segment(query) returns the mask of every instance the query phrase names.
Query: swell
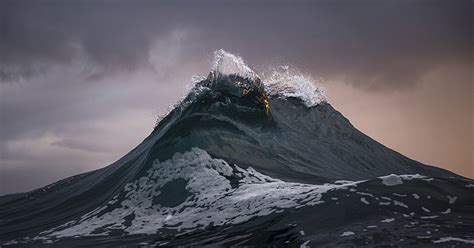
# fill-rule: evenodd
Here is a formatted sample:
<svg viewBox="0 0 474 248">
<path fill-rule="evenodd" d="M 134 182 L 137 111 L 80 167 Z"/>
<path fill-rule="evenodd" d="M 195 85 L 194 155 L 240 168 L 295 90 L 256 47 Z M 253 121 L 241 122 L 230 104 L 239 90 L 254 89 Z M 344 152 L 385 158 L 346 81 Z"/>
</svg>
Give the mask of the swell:
<svg viewBox="0 0 474 248">
<path fill-rule="evenodd" d="M 301 245 L 307 239 L 333 245 L 348 242 L 342 237 L 347 233 L 365 233 L 367 228 L 375 228 L 366 236 L 361 236 L 357 242 L 365 242 L 375 235 L 384 240 L 394 242 L 391 237 L 406 237 L 409 243 L 422 238 L 430 242 L 451 235 L 471 237 L 466 228 L 472 227 L 474 220 L 472 213 L 472 196 L 467 183 L 472 182 L 448 178 L 440 178 L 417 175 L 391 175 L 368 180 L 336 182 L 329 184 L 306 184 L 285 182 L 260 173 L 252 168 L 243 169 L 237 165 L 232 165 L 221 159 L 212 158 L 206 151 L 194 147 L 188 152 L 174 154 L 172 158 L 162 161 L 156 159 L 143 175 L 128 182 L 107 201 L 97 204 L 96 208 L 74 218 L 65 218 L 62 223 L 43 227 L 41 231 L 29 232 L 35 235 L 9 243 L 36 244 L 54 242 L 58 246 L 104 245 L 133 244 L 140 240 L 150 244 L 163 242 L 172 245 L 195 243 L 203 246 L 203 236 L 211 243 L 239 241 L 248 244 L 269 243 L 281 245 L 289 240 L 295 245 Z M 271 230 L 277 230 L 283 238 L 275 240 Z M 456 225 L 456 216 L 462 216 L 463 226 Z M 173 203 L 168 197 L 183 192 Z M 428 232 L 429 238 L 417 237 Z M 173 235 L 178 235 L 182 238 L 176 240 Z M 306 239 L 304 231 L 310 236 Z M 339 217 L 344 215 L 344 222 Z"/>
<path fill-rule="evenodd" d="M 0 204 L 0 219 L 3 227 L 0 236 L 9 237 L 25 235 L 63 222 L 68 219 L 74 219 L 108 201 L 129 182 L 146 174 L 156 158 L 162 161 L 170 159 L 174 154 L 188 151 L 195 147 L 203 149 L 213 157 L 223 159 L 230 164 L 236 164 L 245 169 L 251 167 L 268 176 L 290 182 L 315 184 L 328 183 L 338 180 L 363 180 L 390 174 L 418 174 L 447 177 L 454 175 L 439 169 L 428 167 L 394 152 L 366 136 L 357 130 L 338 112 L 329 104 L 323 102 L 315 106 L 308 107 L 302 99 L 277 96 L 270 96 L 270 111 L 266 111 L 257 103 L 251 99 L 227 95 L 207 89 L 200 89 L 198 93 L 194 91 L 178 106 L 160 122 L 150 135 L 138 146 L 118 161 L 102 169 L 68 178 L 56 183 L 34 191 L 3 198 Z"/>
<path fill-rule="evenodd" d="M 416 162 L 386 147 L 360 132 L 325 100 L 319 89 L 308 85 L 308 79 L 283 72 L 272 76 L 264 92 L 256 75 L 240 60 L 230 56 L 232 63 L 224 63 L 215 69 L 232 74 L 234 66 L 238 68 L 239 73 L 253 78 L 215 73 L 197 83 L 187 97 L 159 122 L 151 134 L 138 146 L 116 162 L 102 169 L 68 178 L 54 184 L 29 192 L 0 198 L 0 241 L 35 235 L 60 226 L 71 228 L 87 228 L 80 221 L 95 218 L 99 224 L 101 216 L 108 215 L 115 218 L 114 210 L 119 211 L 120 228 L 128 229 L 139 216 L 129 209 L 137 208 L 144 213 L 148 207 L 161 211 L 157 206 L 165 204 L 162 199 L 175 197 L 176 204 L 189 202 L 189 187 L 182 188 L 192 180 L 201 181 L 208 191 L 214 188 L 205 182 L 213 179 L 209 174 L 189 172 L 186 164 L 180 158 L 196 151 L 206 163 L 193 160 L 208 172 L 222 180 L 225 189 L 218 194 L 221 206 L 228 206 L 225 199 L 231 195 L 228 190 L 240 196 L 252 187 L 258 192 L 271 192 L 273 185 L 279 185 L 284 189 L 294 189 L 298 191 L 285 190 L 278 200 L 291 199 L 302 204 L 287 209 L 289 214 L 275 215 L 273 202 L 265 200 L 268 208 L 261 210 L 272 212 L 263 226 L 246 225 L 244 229 L 266 229 L 277 221 L 285 219 L 287 224 L 297 220 L 308 226 L 308 215 L 317 218 L 334 217 L 373 200 L 370 210 L 379 209 L 383 194 L 393 194 L 393 189 L 382 183 L 380 177 L 391 174 L 422 174 L 422 178 L 395 186 L 397 194 L 419 187 L 418 195 L 434 197 L 430 207 L 439 212 L 445 210 L 448 193 L 459 195 L 457 211 L 466 217 L 471 227 L 473 223 L 468 201 L 472 199 L 462 178 L 450 172 Z M 323 201 L 352 195 L 343 202 L 343 208 L 333 213 L 322 206 L 316 209 L 311 204 L 307 213 L 305 201 L 297 195 L 312 195 L 314 204 L 319 203 L 321 190 L 329 184 L 337 188 L 344 188 L 349 185 L 339 187 L 338 180 L 347 180 L 364 187 L 368 192 L 358 192 L 379 196 L 369 198 L 366 194 L 364 200 L 351 191 L 325 192 L 331 196 Z M 363 215 L 378 222 L 401 209 L 409 216 L 409 211 L 391 201 L 387 211 L 374 217 L 366 210 Z M 149 198 L 150 194 L 162 194 L 155 191 L 149 192 L 137 186 L 142 184 L 148 187 L 158 187 L 166 193 L 168 187 L 180 190 L 178 195 L 168 194 L 158 200 Z M 410 199 L 405 205 L 416 206 L 418 212 L 423 213 L 419 205 L 426 203 L 426 199 L 418 203 Z M 120 243 L 122 233 L 118 232 L 106 239 Z M 154 181 L 152 171 L 166 168 L 158 180 Z M 167 174 L 176 180 L 181 179 L 170 186 L 165 184 Z M 165 222 L 170 213 L 160 212 L 158 217 Z M 239 217 L 239 213 L 228 214 L 226 222 Z M 397 183 L 404 179 L 393 175 L 390 180 Z M 132 191 L 143 198 L 130 198 Z M 229 55 L 219 53 L 220 62 Z M 194 195 L 207 195 L 206 191 L 198 191 Z M 289 81 L 297 82 L 298 88 L 292 87 Z M 94 230 L 87 230 L 86 234 L 95 235 Z M 136 200 L 134 204 L 128 204 L 126 200 Z M 254 236 L 252 242 L 258 242 L 259 237 Z M 203 231 L 196 231 L 197 235 L 203 235 Z M 327 216 L 317 213 L 327 211 Z M 152 215 L 142 214 L 143 219 Z M 264 194 L 265 199 L 273 194 Z M 275 243 L 282 245 L 283 239 Z M 298 245 L 304 243 L 298 238 Z M 134 185 L 136 191 L 129 190 Z M 78 224 L 68 226 L 68 222 Z M 301 210 L 292 209 L 300 206 Z"/>
<path fill-rule="evenodd" d="M 251 106 L 252 103 L 242 99 L 229 96 L 215 96 L 212 91 L 187 108 L 166 133 L 151 149 L 151 156 L 164 160 L 168 159 L 176 152 L 184 152 L 195 146 L 205 150 L 214 156 L 244 167 L 251 166 L 270 176 L 290 181 L 306 183 L 318 183 L 344 179 L 349 180 L 361 180 L 396 173 L 408 174 L 413 173 L 435 176 L 452 176 L 452 174 L 443 170 L 430 167 L 409 159 L 385 147 L 354 128 L 349 121 L 327 103 L 323 103 L 309 108 L 300 99 L 292 98 L 270 97 L 270 110 L 267 114 L 258 106 Z"/>
</svg>

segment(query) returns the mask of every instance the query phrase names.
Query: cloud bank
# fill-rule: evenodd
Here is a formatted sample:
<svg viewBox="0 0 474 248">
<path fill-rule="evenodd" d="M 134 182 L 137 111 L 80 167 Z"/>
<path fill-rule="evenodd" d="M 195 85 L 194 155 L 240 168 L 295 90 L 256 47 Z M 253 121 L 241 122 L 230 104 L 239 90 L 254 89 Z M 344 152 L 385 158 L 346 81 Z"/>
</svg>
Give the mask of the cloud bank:
<svg viewBox="0 0 474 248">
<path fill-rule="evenodd" d="M 377 103 L 362 105 L 363 100 L 384 101 L 394 95 L 399 99 L 413 99 L 412 94 L 425 108 L 414 111 L 396 110 L 401 116 L 434 120 L 450 107 L 456 108 L 456 118 L 465 124 L 450 123 L 452 128 L 472 135 L 472 117 L 468 126 L 462 116 L 472 116 L 472 53 L 472 1 L 378 1 L 374 0 L 350 1 L 221 1 L 106 1 L 61 1 L 57 0 L 31 1 L 2 0 L 0 6 L 0 193 L 27 190 L 72 174 L 104 166 L 127 152 L 151 131 L 156 116 L 162 113 L 182 95 L 189 79 L 195 74 L 207 75 L 213 50 L 221 48 L 238 54 L 258 70 L 267 65 L 289 65 L 314 76 L 322 77 L 333 89 L 331 102 L 350 117 L 369 113 L 373 116 L 383 116 L 391 106 Z M 426 77 L 434 71 L 442 71 L 443 84 L 437 83 L 433 91 L 419 91 L 426 88 Z M 446 91 L 451 91 L 445 108 L 435 108 L 431 100 Z M 399 145 L 396 135 L 383 136 L 381 132 L 372 134 L 383 142 Z M 453 147 L 472 147 L 472 143 L 452 134 Z M 374 118 L 370 124 L 360 121 L 362 130 L 376 130 L 380 118 Z M 472 157 L 468 151 L 455 155 L 463 158 L 462 166 L 472 166 Z M 426 127 L 427 137 L 439 131 L 439 127 Z M 431 144 L 414 156 L 431 156 L 427 151 Z M 458 92 L 465 98 L 458 102 L 452 92 Z M 400 128 L 389 133 L 408 133 Z M 338 93 L 347 97 L 338 99 Z M 447 67 L 456 69 L 439 70 Z"/>
</svg>

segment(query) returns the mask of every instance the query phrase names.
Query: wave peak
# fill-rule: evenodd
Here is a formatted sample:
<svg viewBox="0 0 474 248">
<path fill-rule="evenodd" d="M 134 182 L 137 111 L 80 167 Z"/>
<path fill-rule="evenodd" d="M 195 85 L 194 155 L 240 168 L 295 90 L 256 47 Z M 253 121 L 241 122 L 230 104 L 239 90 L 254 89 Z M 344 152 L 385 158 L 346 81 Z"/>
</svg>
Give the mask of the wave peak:
<svg viewBox="0 0 474 248">
<path fill-rule="evenodd" d="M 214 52 L 214 58 L 212 66 L 212 71 L 216 72 L 216 76 L 225 76 L 234 75 L 239 76 L 243 78 L 254 79 L 259 78 L 257 74 L 249 67 L 247 66 L 242 58 L 236 55 L 229 53 L 222 49 L 220 49 Z"/>
<path fill-rule="evenodd" d="M 325 90 L 322 86 L 311 79 L 299 73 L 291 71 L 288 66 L 280 66 L 279 68 L 273 69 L 269 77 L 268 77 L 263 80 L 267 93 L 272 96 L 292 97 L 300 99 L 308 108 L 328 101 L 325 95 Z"/>
</svg>

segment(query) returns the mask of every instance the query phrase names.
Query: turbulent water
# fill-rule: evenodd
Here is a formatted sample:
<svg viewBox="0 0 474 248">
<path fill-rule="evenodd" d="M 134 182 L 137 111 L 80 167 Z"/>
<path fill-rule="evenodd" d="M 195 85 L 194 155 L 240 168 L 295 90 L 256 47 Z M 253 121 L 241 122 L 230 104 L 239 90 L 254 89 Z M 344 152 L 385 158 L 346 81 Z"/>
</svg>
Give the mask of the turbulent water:
<svg viewBox="0 0 474 248">
<path fill-rule="evenodd" d="M 448 171 L 419 163 L 383 146 L 357 130 L 325 100 L 323 90 L 301 75 L 290 73 L 287 67 L 261 78 L 246 65 L 241 58 L 221 50 L 216 52 L 216 58 L 209 76 L 198 81 L 185 99 L 160 121 L 151 134 L 139 145 L 118 161 L 102 169 L 74 176 L 30 192 L 0 197 L 0 245 L 5 246 L 45 246 L 68 247 L 101 246 L 175 246 L 179 245 L 214 246 L 354 246 L 392 245 L 401 246 L 474 246 L 474 180 L 464 178 Z"/>
</svg>

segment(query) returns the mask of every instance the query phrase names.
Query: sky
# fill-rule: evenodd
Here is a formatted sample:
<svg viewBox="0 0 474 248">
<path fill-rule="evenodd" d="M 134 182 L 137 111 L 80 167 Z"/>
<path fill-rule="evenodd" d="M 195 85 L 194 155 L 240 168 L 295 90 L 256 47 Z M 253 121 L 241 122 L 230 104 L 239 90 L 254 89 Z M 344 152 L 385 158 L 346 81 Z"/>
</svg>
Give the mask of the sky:
<svg viewBox="0 0 474 248">
<path fill-rule="evenodd" d="M 466 177 L 474 178 L 473 129 L 474 120 L 473 57 L 473 1 L 396 0 L 276 1 L 120 1 L 100 0 L 56 1 L 0 0 L 0 194 L 27 191 L 75 174 L 103 167 L 117 160 L 138 144 L 152 131 L 157 117 L 164 114 L 187 92 L 193 75 L 207 75 L 214 51 L 221 48 L 239 55 L 259 73 L 272 66 L 287 65 L 314 79 L 325 87 L 329 103 L 347 117 L 355 127 L 386 146 L 420 162 L 448 169 Z"/>
</svg>

